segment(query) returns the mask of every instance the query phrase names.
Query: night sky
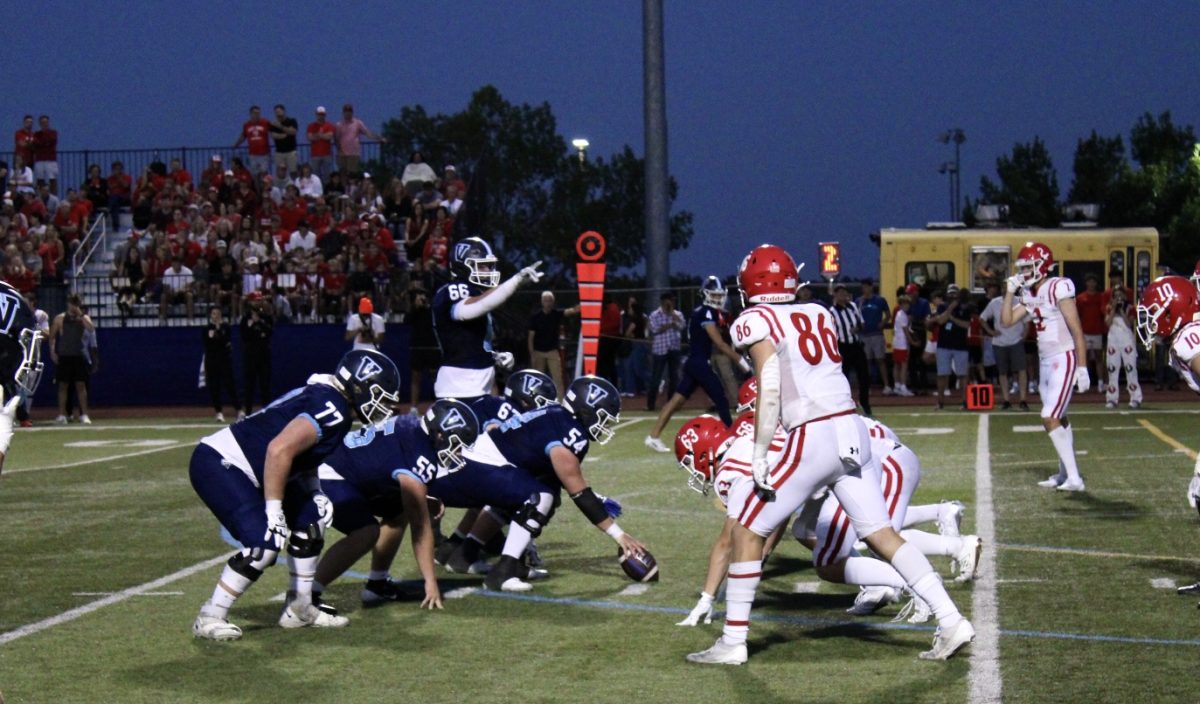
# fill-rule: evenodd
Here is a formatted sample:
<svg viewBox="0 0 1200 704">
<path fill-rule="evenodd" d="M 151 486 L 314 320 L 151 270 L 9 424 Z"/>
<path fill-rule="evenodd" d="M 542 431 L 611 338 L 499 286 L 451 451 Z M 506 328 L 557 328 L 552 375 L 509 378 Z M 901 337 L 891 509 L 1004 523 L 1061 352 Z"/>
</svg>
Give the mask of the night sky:
<svg viewBox="0 0 1200 704">
<path fill-rule="evenodd" d="M 1070 186 L 1073 146 L 1091 131 L 1125 135 L 1140 114 L 1170 110 L 1177 124 L 1195 124 L 1200 113 L 1197 53 L 1200 3 L 883 2 L 668 2 L 665 10 L 670 170 L 681 186 L 677 207 L 694 211 L 697 232 L 690 253 L 673 255 L 673 269 L 727 275 L 751 244 L 773 240 L 815 264 L 816 241 L 838 239 L 844 243 L 844 269 L 855 276 L 877 273 L 876 250 L 866 236 L 881 227 L 910 227 L 949 217 L 948 183 L 937 167 L 954 153 L 935 138 L 949 127 L 964 129 L 962 192 L 976 196 L 980 174 L 994 175 L 994 160 L 1017 142 L 1040 136 L 1052 151 L 1064 195 Z M 63 149 L 233 144 L 249 105 L 283 103 L 305 124 L 317 104 L 327 105 L 333 119 L 346 101 L 376 130 L 403 105 L 422 104 L 431 112 L 460 111 L 475 88 L 493 83 L 510 102 L 550 102 L 565 138 L 588 137 L 594 154 L 608 155 L 627 143 L 643 154 L 641 2 L 460 2 L 129 3 L 30 3 L 0 29 L 6 68 L 0 75 L 7 140 L 25 112 L 51 114 Z"/>
</svg>

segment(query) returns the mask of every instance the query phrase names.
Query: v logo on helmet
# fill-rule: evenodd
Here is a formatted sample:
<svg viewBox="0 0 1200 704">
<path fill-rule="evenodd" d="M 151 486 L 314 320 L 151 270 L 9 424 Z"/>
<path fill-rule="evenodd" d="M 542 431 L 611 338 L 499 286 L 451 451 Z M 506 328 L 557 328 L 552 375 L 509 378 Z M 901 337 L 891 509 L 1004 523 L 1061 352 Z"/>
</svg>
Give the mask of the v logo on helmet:
<svg viewBox="0 0 1200 704">
<path fill-rule="evenodd" d="M 6 334 L 10 332 L 17 314 L 21 305 L 21 300 L 15 296 L 6 292 L 0 292 L 0 330 Z"/>
<path fill-rule="evenodd" d="M 540 385 L 540 381 L 536 376 L 528 375 L 524 377 L 522 385 L 522 391 L 527 394 L 531 395 L 537 392 L 538 388 Z"/>
<path fill-rule="evenodd" d="M 368 356 L 364 356 L 361 360 L 355 373 L 355 378 L 360 382 L 364 382 L 373 377 L 381 373 L 383 370 L 382 366 Z"/>
<path fill-rule="evenodd" d="M 601 401 L 609 396 L 609 392 L 605 389 L 597 384 L 591 382 L 588 387 L 585 399 L 586 404 L 590 406 L 594 406 Z"/>
<path fill-rule="evenodd" d="M 460 429 L 467 426 L 465 419 L 461 413 L 457 408 L 451 408 L 445 415 L 440 424 L 441 431 L 450 431 Z"/>
<path fill-rule="evenodd" d="M 471 245 L 464 242 L 456 245 L 455 252 L 455 258 L 459 260 L 463 260 L 468 252 Z"/>
</svg>

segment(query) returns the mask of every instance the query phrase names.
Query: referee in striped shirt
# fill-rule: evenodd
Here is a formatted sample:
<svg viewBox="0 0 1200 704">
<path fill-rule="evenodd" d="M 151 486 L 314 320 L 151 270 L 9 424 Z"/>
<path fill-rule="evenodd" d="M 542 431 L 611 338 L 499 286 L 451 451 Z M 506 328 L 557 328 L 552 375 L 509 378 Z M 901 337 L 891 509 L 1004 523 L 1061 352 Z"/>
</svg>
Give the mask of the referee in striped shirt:
<svg viewBox="0 0 1200 704">
<path fill-rule="evenodd" d="M 864 415 L 872 416 L 869 393 L 870 386 L 869 367 L 860 333 L 863 327 L 864 320 L 856 305 L 852 302 L 850 294 L 845 285 L 837 284 L 834 288 L 834 302 L 830 310 L 838 339 L 839 352 L 842 358 L 843 372 L 849 379 L 852 370 L 858 387 L 859 401 Z"/>
</svg>

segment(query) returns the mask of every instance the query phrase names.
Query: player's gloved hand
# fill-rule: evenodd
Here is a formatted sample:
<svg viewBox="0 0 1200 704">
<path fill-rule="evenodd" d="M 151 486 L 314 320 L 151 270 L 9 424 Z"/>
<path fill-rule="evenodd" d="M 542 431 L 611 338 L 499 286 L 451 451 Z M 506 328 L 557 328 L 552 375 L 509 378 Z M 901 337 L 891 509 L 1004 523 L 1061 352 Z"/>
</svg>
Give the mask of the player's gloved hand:
<svg viewBox="0 0 1200 704">
<path fill-rule="evenodd" d="M 334 507 L 330 499 L 323 493 L 318 493 L 312 496 L 313 503 L 317 506 L 319 521 L 325 531 L 331 527 L 334 513 Z"/>
<path fill-rule="evenodd" d="M 1087 369 L 1083 364 L 1076 369 L 1075 381 L 1076 391 L 1079 393 L 1085 393 L 1090 387 L 1090 376 Z"/>
<path fill-rule="evenodd" d="M 738 367 L 744 374 L 750 374 L 754 371 L 748 361 L 744 358 L 739 358 Z"/>
<path fill-rule="evenodd" d="M 773 501 L 775 497 L 775 491 L 770 483 L 769 476 L 771 467 L 766 458 L 757 458 L 752 461 L 752 476 L 756 485 L 756 492 L 763 501 Z"/>
<path fill-rule="evenodd" d="M 529 266 L 523 268 L 518 272 L 518 276 L 524 284 L 529 282 L 536 283 L 541 279 L 544 274 L 537 269 L 543 264 L 540 259 Z"/>
<path fill-rule="evenodd" d="M 513 354 L 509 352 L 492 352 L 494 364 L 506 371 L 511 371 L 515 365 L 515 359 Z"/>
<path fill-rule="evenodd" d="M 0 423 L 0 453 L 7 454 L 8 450 L 13 434 L 14 422 L 18 405 L 22 402 L 19 394 L 14 395 L 11 399 L 5 400 L 3 389 L 0 389 Z"/>
<path fill-rule="evenodd" d="M 267 528 L 264 539 L 273 545 L 275 550 L 282 551 L 289 536 L 289 531 L 281 500 L 266 500 L 266 516 Z"/>
<path fill-rule="evenodd" d="M 1007 293 L 1015 295 L 1023 286 L 1023 278 L 1018 274 L 1014 274 L 1006 279 L 1006 283 Z"/>
<path fill-rule="evenodd" d="M 704 624 L 710 624 L 712 621 L 714 597 L 706 592 L 702 592 L 698 602 L 686 618 L 676 624 L 678 626 L 696 626 L 703 617 Z"/>
</svg>

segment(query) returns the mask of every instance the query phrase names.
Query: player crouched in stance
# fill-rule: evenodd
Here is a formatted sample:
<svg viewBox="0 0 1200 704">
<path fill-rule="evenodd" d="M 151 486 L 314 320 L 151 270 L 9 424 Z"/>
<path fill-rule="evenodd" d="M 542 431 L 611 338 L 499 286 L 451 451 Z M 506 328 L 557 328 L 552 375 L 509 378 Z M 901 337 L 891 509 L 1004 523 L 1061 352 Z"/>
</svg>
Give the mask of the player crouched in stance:
<svg viewBox="0 0 1200 704">
<path fill-rule="evenodd" d="M 0 335 L 0 470 L 9 451 L 18 406 L 34 395 L 44 369 L 41 357 L 43 334 L 39 331 L 33 310 L 16 289 L 6 282 L 0 281 L 0 304 L 8 317 L 9 323 Z"/>
<path fill-rule="evenodd" d="M 689 655 L 688 661 L 711 664 L 744 664 L 748 658 L 746 645 L 750 612 L 761 576 L 764 539 L 822 487 L 830 487 L 857 532 L 875 553 L 892 564 L 910 590 L 928 604 L 939 625 L 931 650 L 921 653 L 921 659 L 946 659 L 974 638 L 973 626 L 959 613 L 929 561 L 917 548 L 906 543 L 892 527 L 878 479 L 868 471 L 872 458 L 870 441 L 841 368 L 836 336 L 826 309 L 817 304 L 795 303 L 798 270 L 791 256 L 778 246 L 762 245 L 749 252 L 739 270 L 740 287 L 751 304 L 735 321 L 732 332 L 736 349 L 748 349 L 753 360 L 758 387 L 751 469 L 752 484 L 742 483 L 730 494 L 727 515 L 734 518 L 723 636 L 709 649 Z M 769 454 L 781 419 L 788 438 L 774 463 Z"/>
<path fill-rule="evenodd" d="M 1193 282 L 1179 276 L 1164 276 L 1153 281 L 1144 290 L 1137 309 L 1137 330 L 1140 341 L 1148 350 L 1152 349 L 1156 337 L 1163 339 L 1169 347 L 1169 363 L 1196 393 L 1200 393 L 1200 319 L 1200 294 Z M 1200 504 L 1200 460 L 1198 458 L 1187 494 L 1187 500 L 1194 509 Z M 1179 588 L 1179 594 L 1200 593 L 1200 583 Z"/>
<path fill-rule="evenodd" d="M 322 461 L 341 445 L 356 416 L 367 425 L 387 421 L 399 399 L 400 375 L 391 359 L 373 350 L 357 350 L 345 354 L 332 375 L 312 375 L 305 386 L 288 392 L 257 413 L 201 440 L 190 461 L 190 478 L 194 490 L 227 530 L 245 547 L 228 561 L 210 600 L 203 605 L 191 629 L 196 637 L 214 640 L 235 640 L 243 634 L 240 628 L 226 620 L 230 608 L 275 560 L 286 542 L 291 564 L 288 600 L 278 623 L 285 628 L 346 626 L 347 619 L 321 612 L 312 602 L 312 584 L 326 529 L 332 523 L 333 505 L 321 490 L 317 470 Z"/>
<path fill-rule="evenodd" d="M 461 452 L 475 442 L 479 432 L 478 422 L 470 408 L 456 399 L 437 399 L 415 425 L 401 422 L 396 416 L 346 435 L 341 445 L 319 467 L 322 488 L 334 505 L 333 527 L 347 536 L 327 549 L 317 568 L 314 592 L 318 593 L 375 547 L 371 575 L 361 596 L 365 607 L 401 598 L 395 584 L 386 577 L 403 529 L 398 520 L 403 517 L 411 528 L 412 552 L 425 583 L 422 608 L 443 608 L 434 566 L 434 539 L 426 487 L 441 472 L 454 471 L 462 466 Z M 381 530 L 376 516 L 399 529 L 393 549 L 382 552 L 377 544 Z"/>
<path fill-rule="evenodd" d="M 1075 286 L 1069 278 L 1050 276 L 1054 263 L 1052 251 L 1044 244 L 1029 241 L 1019 252 L 1016 263 L 1017 272 L 1007 280 L 1007 288 L 1001 310 L 1001 325 L 1013 326 L 1029 315 L 1036 329 L 1040 369 L 1039 393 L 1042 400 L 1041 419 L 1059 458 L 1059 472 L 1038 483 L 1043 487 L 1075 492 L 1084 491 L 1085 486 L 1077 467 L 1072 430 L 1067 415 L 1073 387 L 1083 394 L 1091 385 L 1086 363 L 1086 346 L 1075 301 Z"/>
</svg>

